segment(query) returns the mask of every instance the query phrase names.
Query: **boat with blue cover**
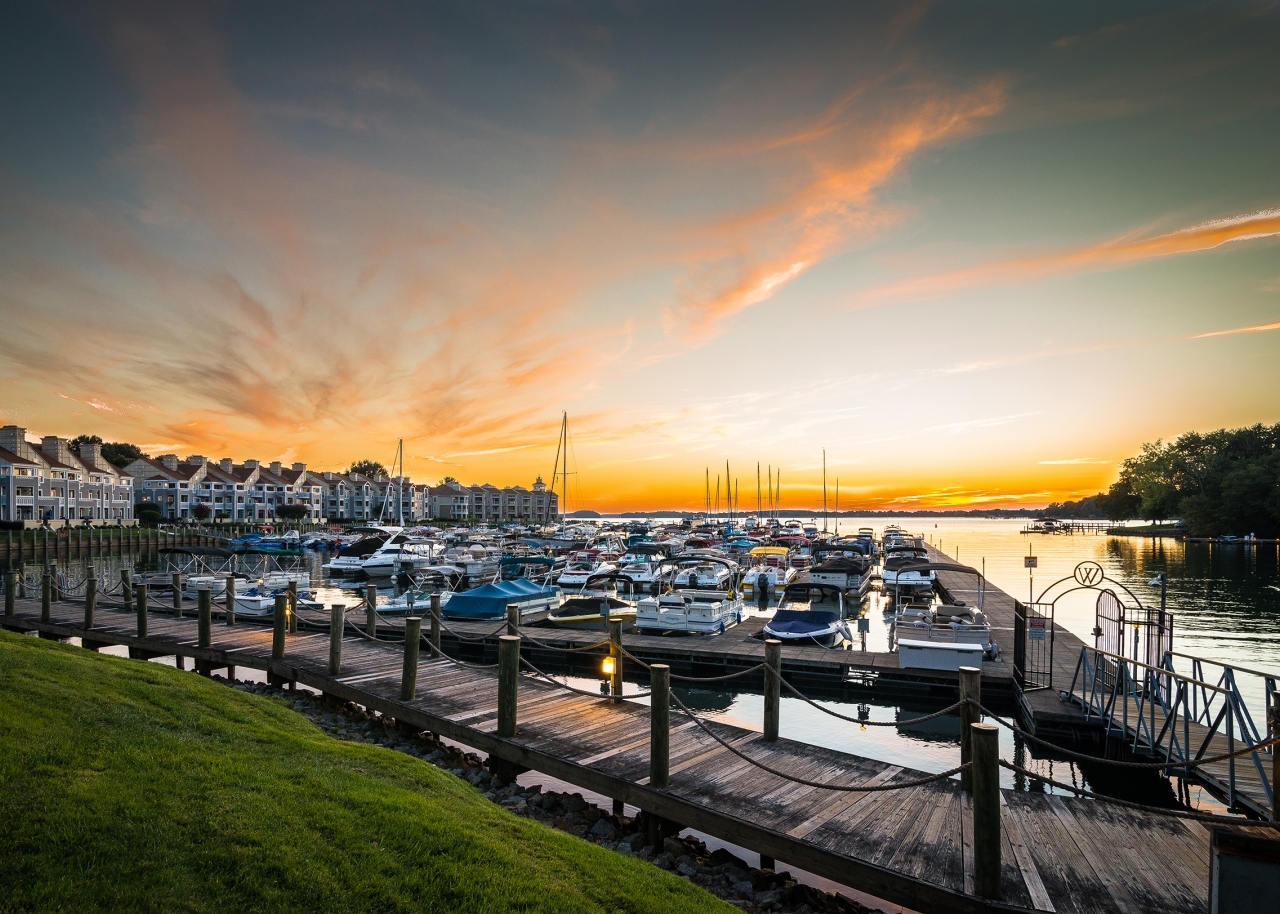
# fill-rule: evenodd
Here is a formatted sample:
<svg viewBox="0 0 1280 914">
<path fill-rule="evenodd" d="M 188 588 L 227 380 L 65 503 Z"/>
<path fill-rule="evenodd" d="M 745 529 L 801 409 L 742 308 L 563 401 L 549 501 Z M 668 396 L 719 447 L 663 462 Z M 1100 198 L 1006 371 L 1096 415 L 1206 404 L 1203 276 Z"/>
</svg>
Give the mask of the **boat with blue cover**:
<svg viewBox="0 0 1280 914">
<path fill-rule="evenodd" d="M 506 581 L 495 581 L 472 590 L 448 594 L 441 611 L 443 618 L 476 621 L 505 619 L 508 604 L 518 605 L 521 621 L 535 621 L 545 617 L 550 610 L 560 606 L 562 594 L 560 587 L 539 584 L 527 579 L 517 579 Z"/>
<path fill-rule="evenodd" d="M 815 644 L 825 647 L 837 647 L 847 641 L 852 641 L 852 635 L 844 618 L 843 590 L 835 585 L 804 582 L 788 585 L 778 609 L 763 629 L 766 638 L 776 638 L 791 644 Z"/>
</svg>

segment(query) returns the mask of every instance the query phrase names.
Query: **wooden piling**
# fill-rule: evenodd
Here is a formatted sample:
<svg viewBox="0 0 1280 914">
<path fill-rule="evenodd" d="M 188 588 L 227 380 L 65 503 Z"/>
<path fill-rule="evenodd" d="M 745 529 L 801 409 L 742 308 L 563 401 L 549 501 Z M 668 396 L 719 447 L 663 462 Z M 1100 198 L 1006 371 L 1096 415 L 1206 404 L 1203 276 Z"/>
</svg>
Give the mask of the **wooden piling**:
<svg viewBox="0 0 1280 914">
<path fill-rule="evenodd" d="M 507 631 L 507 635 L 519 635 L 519 619 L 520 613 L 518 604 L 511 603 L 506 605 Z"/>
<path fill-rule="evenodd" d="M 776 741 L 778 737 L 780 716 L 781 653 L 782 641 L 771 638 L 765 640 L 765 658 L 764 717 L 763 740 L 767 742 Z"/>
<path fill-rule="evenodd" d="M 972 701 L 960 709 L 961 733 L 960 760 L 962 765 L 972 761 L 972 748 L 971 731 L 972 725 L 980 721 L 980 713 L 975 705 L 981 701 L 981 669 L 962 665 L 959 669 L 959 699 Z M 961 777 L 962 791 L 973 794 L 972 768 L 962 770 Z"/>
<path fill-rule="evenodd" d="M 148 584 L 144 581 L 137 584 L 135 588 L 137 629 L 137 638 L 146 638 L 148 634 Z"/>
<path fill-rule="evenodd" d="M 416 696 L 416 680 L 420 646 L 422 621 L 421 617 L 406 617 L 405 622 L 405 635 L 401 690 L 400 697 L 402 701 L 412 701 Z"/>
<path fill-rule="evenodd" d="M 610 619 L 608 623 L 610 646 L 610 655 L 613 659 L 613 672 L 610 678 L 610 693 L 614 702 L 621 701 L 623 693 L 623 672 L 622 641 L 622 621 Z"/>
<path fill-rule="evenodd" d="M 197 593 L 198 615 L 198 647 L 207 648 L 211 647 L 211 614 L 212 600 L 211 589 L 202 586 Z"/>
<path fill-rule="evenodd" d="M 94 616 L 96 605 L 97 587 L 96 572 L 91 562 L 87 567 L 87 573 L 85 584 L 84 623 L 83 627 L 86 631 L 92 629 L 94 624 Z"/>
<path fill-rule="evenodd" d="M 182 618 L 182 597 L 181 576 L 180 572 L 173 572 L 171 575 L 171 582 L 173 609 L 173 613 L 176 618 Z"/>
<path fill-rule="evenodd" d="M 120 570 L 120 579 L 123 607 L 124 612 L 128 613 L 133 609 L 133 594 L 132 575 L 130 569 L 125 568 Z"/>
<path fill-rule="evenodd" d="M 976 723 L 970 727 L 973 780 L 974 876 L 974 894 L 997 901 L 1001 896 L 1001 843 L 998 728 L 994 724 Z"/>
<path fill-rule="evenodd" d="M 431 618 L 430 623 L 430 644 L 434 656 L 441 656 L 441 608 L 442 601 L 440 593 L 432 593 L 430 597 Z"/>
<path fill-rule="evenodd" d="M 516 733 L 519 666 L 521 640 L 519 636 L 503 635 L 499 637 L 499 661 L 498 736 L 504 738 L 513 738 Z"/>
<path fill-rule="evenodd" d="M 227 625 L 232 626 L 236 624 L 236 579 L 234 574 L 228 574 L 226 578 L 224 595 L 225 611 L 225 620 Z"/>
<path fill-rule="evenodd" d="M 49 622 L 50 618 L 52 594 L 52 576 L 48 568 L 42 573 L 41 594 L 41 622 Z"/>
<path fill-rule="evenodd" d="M 15 613 L 15 602 L 18 585 L 18 572 L 8 571 L 5 577 L 5 608 L 4 612 L 6 616 L 13 616 Z"/>
<path fill-rule="evenodd" d="M 296 580 L 289 580 L 288 585 L 289 611 L 289 634 L 297 634 L 297 609 L 298 605 L 297 600 L 297 584 Z"/>
<path fill-rule="evenodd" d="M 332 604 L 331 609 L 329 662 L 328 667 L 329 675 L 335 677 L 340 675 L 342 647 L 345 623 L 345 607 L 340 604 Z"/>
<path fill-rule="evenodd" d="M 377 586 L 369 583 L 366 587 L 366 634 L 371 638 L 376 638 L 376 612 Z"/>
<path fill-rule="evenodd" d="M 650 667 L 651 710 L 650 757 L 650 778 L 649 782 L 651 787 L 669 787 L 670 695 L 670 666 L 663 664 L 655 664 Z"/>
<path fill-rule="evenodd" d="M 275 598 L 273 620 L 272 660 L 282 660 L 285 655 L 285 646 L 287 626 L 287 596 L 278 593 Z"/>
</svg>

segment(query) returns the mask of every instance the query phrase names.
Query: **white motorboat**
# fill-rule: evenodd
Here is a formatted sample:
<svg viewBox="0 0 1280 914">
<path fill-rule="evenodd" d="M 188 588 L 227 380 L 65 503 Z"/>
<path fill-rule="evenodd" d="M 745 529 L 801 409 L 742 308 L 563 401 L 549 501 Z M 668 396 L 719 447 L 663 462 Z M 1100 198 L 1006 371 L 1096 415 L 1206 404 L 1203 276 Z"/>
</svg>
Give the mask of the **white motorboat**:
<svg viewBox="0 0 1280 914">
<path fill-rule="evenodd" d="M 268 617 L 274 615 L 275 600 L 278 595 L 287 594 L 287 590 L 256 585 L 247 589 L 244 593 L 236 592 L 236 614 L 252 617 Z M 298 598 L 298 607 L 318 610 L 323 608 L 322 605 L 309 599 L 300 592 Z"/>
<path fill-rule="evenodd" d="M 402 534 L 392 537 L 361 563 L 361 571 L 370 576 L 390 576 L 402 571 L 420 570 L 431 565 L 435 558 L 435 546 L 430 542 L 414 539 Z"/>
<path fill-rule="evenodd" d="M 742 620 L 743 604 L 740 597 L 731 597 L 725 591 L 705 590 L 684 590 L 643 598 L 637 603 L 635 625 L 638 630 L 654 633 L 719 634 Z"/>
<path fill-rule="evenodd" d="M 744 596 L 750 602 L 758 598 L 758 588 L 763 585 L 770 594 L 781 594 L 795 578 L 798 572 L 791 562 L 791 551 L 788 547 L 778 546 L 759 546 L 749 550 L 748 559 L 753 563 L 744 575 L 741 584 Z"/>
<path fill-rule="evenodd" d="M 907 642 L 922 643 L 978 645 L 985 659 L 995 659 L 999 654 L 999 647 L 993 638 L 990 622 L 982 610 L 965 605 L 930 605 L 918 603 L 909 603 L 896 613 L 890 634 L 890 646 Z"/>
<path fill-rule="evenodd" d="M 339 549 L 337 553 L 323 568 L 333 573 L 354 573 L 362 570 L 364 561 L 382 547 L 390 536 L 367 536 L 349 545 Z"/>
<path fill-rule="evenodd" d="M 612 574 L 616 570 L 616 566 L 606 561 L 599 560 L 593 552 L 578 552 L 556 579 L 556 583 L 561 587 L 584 587 L 590 578 Z"/>
<path fill-rule="evenodd" d="M 844 617 L 843 589 L 831 585 L 800 582 L 787 586 L 778 609 L 764 627 L 764 634 L 792 644 L 814 644 L 825 647 L 837 647 L 853 638 Z"/>
<path fill-rule="evenodd" d="M 733 579 L 734 569 L 732 563 L 727 560 L 707 557 L 680 558 L 670 586 L 676 589 L 726 590 Z"/>
</svg>

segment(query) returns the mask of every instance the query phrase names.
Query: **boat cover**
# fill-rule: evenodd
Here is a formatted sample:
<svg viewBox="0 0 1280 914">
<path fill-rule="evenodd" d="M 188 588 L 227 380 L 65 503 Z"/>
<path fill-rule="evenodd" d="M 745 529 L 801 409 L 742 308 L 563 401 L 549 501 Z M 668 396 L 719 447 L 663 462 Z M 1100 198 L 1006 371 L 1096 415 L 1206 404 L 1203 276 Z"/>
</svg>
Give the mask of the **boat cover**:
<svg viewBox="0 0 1280 914">
<path fill-rule="evenodd" d="M 778 610 L 766 626 L 766 631 L 800 636 L 827 631 L 841 619 L 836 612 L 811 610 Z"/>
<path fill-rule="evenodd" d="M 523 603 L 536 600 L 545 600 L 555 595 L 558 591 L 556 587 L 540 585 L 522 578 L 513 580 L 493 582 L 472 590 L 460 592 L 453 595 L 442 610 L 444 617 L 464 619 L 506 619 L 506 606 L 511 603 Z"/>
</svg>

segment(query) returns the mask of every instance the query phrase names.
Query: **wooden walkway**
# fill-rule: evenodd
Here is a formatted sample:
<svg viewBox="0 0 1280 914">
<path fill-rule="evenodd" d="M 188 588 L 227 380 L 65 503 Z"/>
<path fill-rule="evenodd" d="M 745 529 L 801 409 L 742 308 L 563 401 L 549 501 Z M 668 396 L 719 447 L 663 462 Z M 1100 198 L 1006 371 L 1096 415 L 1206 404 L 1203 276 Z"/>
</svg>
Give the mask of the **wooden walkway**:
<svg viewBox="0 0 1280 914">
<path fill-rule="evenodd" d="M 289 635 L 285 660 L 270 661 L 271 631 L 258 626 L 213 624 L 213 647 L 198 649 L 196 619 L 151 614 L 147 639 L 135 638 L 135 615 L 100 607 L 94 629 L 82 632 L 83 609 L 74 603 L 55 604 L 50 623 L 40 623 L 38 604 L 20 600 L 17 615 L 0 617 L 2 627 L 52 638 L 82 637 L 90 646 L 125 645 L 137 654 L 190 657 L 216 669 L 232 665 L 264 670 L 277 679 L 295 681 L 434 732 L 511 763 L 534 769 L 894 902 L 923 911 L 1205 912 L 1208 881 L 1208 831 L 1201 825 L 1161 814 L 1131 811 L 1090 801 L 1002 790 L 1002 903 L 991 903 L 972 895 L 972 821 L 967 798 L 954 780 L 887 792 L 837 792 L 805 786 L 767 773 L 732 755 L 682 714 L 672 713 L 670 788 L 648 787 L 649 713 L 637 702 L 612 703 L 570 693 L 527 675 L 519 686 L 519 731 L 513 740 L 496 737 L 496 674 L 438 659 L 419 666 L 417 700 L 399 701 L 402 645 L 348 636 L 343 642 L 343 672 L 337 679 L 327 676 L 328 634 Z M 752 757 L 803 778 L 831 783 L 884 784 L 913 780 L 924 773 L 788 740 L 765 744 L 758 732 L 711 722 L 716 734 Z"/>
</svg>

